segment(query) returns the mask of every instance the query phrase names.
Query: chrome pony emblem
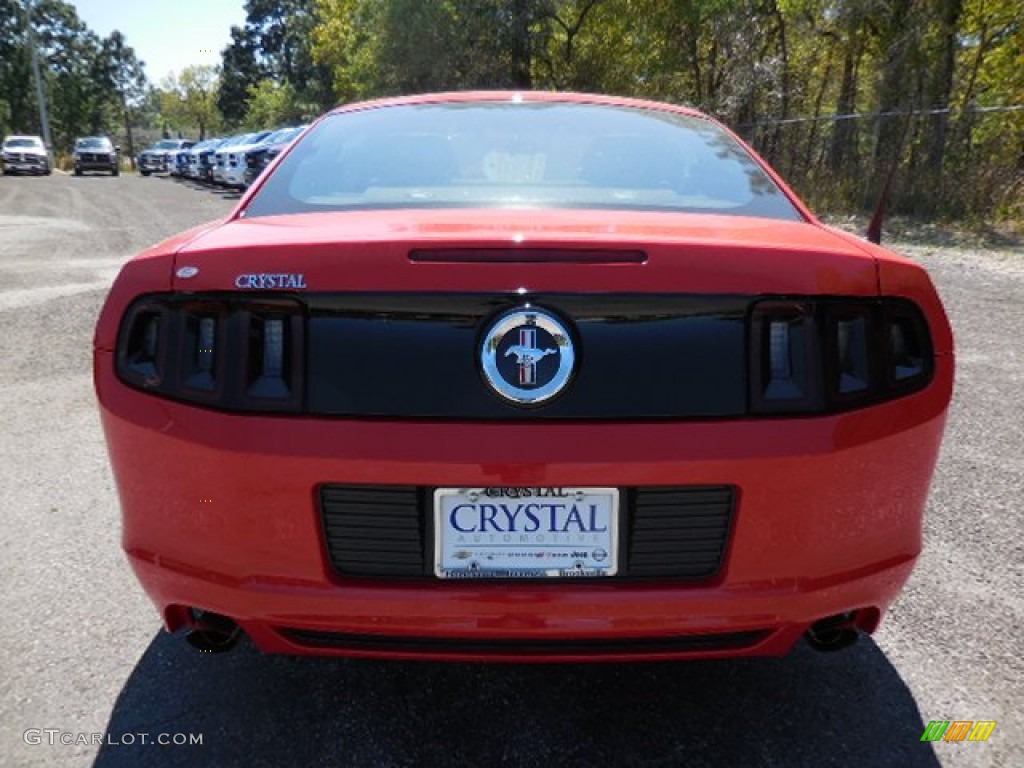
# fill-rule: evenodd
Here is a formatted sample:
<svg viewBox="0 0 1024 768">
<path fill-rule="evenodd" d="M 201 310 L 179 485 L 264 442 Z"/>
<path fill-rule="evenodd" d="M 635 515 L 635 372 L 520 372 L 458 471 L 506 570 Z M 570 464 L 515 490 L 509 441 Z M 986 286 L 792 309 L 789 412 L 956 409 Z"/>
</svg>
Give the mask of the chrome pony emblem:
<svg viewBox="0 0 1024 768">
<path fill-rule="evenodd" d="M 557 317 L 547 311 L 525 306 L 507 313 L 497 319 L 485 336 L 481 352 L 481 360 L 485 379 L 494 391 L 504 399 L 520 405 L 532 405 L 542 403 L 556 396 L 566 387 L 574 371 L 575 355 L 570 333 Z"/>
<path fill-rule="evenodd" d="M 515 355 L 519 366 L 519 386 L 536 384 L 537 363 L 547 355 L 559 353 L 555 348 L 537 349 L 536 344 L 536 328 L 521 328 L 519 331 L 520 343 L 507 349 L 504 356 Z"/>
</svg>

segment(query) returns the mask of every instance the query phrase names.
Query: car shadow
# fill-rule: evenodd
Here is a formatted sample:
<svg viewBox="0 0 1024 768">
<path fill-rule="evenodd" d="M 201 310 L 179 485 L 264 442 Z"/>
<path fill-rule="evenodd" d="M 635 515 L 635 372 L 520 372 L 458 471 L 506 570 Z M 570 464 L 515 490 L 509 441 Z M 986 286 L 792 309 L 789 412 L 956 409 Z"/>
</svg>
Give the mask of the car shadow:
<svg viewBox="0 0 1024 768">
<path fill-rule="evenodd" d="M 840 654 L 818 654 L 801 643 L 788 658 L 668 663 L 523 665 L 393 662 L 263 656 L 246 643 L 228 655 L 199 654 L 178 637 L 160 632 L 143 655 L 116 701 L 95 767 L 212 765 L 453 766 L 730 766 L 898 766 L 902 768 L 939 767 L 931 745 L 920 741 L 924 726 L 911 692 L 879 648 L 868 638 Z M 202 734 L 202 746 L 143 745 L 142 732 L 151 743 L 161 734 Z"/>
<path fill-rule="evenodd" d="M 189 179 L 177 179 L 178 182 L 187 188 L 208 193 L 212 193 L 226 200 L 236 200 L 241 198 L 242 192 L 236 189 L 223 187 L 209 183 L 200 182 Z"/>
</svg>

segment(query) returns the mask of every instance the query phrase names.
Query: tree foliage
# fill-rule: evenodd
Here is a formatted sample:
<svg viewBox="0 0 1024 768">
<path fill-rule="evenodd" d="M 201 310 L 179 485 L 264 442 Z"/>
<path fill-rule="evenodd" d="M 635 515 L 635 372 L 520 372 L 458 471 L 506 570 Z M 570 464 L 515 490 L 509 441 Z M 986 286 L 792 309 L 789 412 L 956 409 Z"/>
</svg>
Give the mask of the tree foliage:
<svg viewBox="0 0 1024 768">
<path fill-rule="evenodd" d="M 222 120 L 217 104 L 220 81 L 219 69 L 213 65 L 186 67 L 179 75 L 166 77 L 161 86 L 161 112 L 166 123 L 165 132 L 181 135 L 191 135 L 194 130 L 200 140 L 207 138 L 209 132 L 220 130 Z"/>
<path fill-rule="evenodd" d="M 156 89 L 148 88 L 140 63 L 120 32 L 102 40 L 81 22 L 72 5 L 62 0 L 36 0 L 32 16 L 57 143 L 65 144 L 78 134 L 119 131 L 130 138 L 133 124 L 153 122 L 168 132 L 202 136 L 225 127 L 268 127 L 311 118 L 339 102 L 400 93 L 478 88 L 571 89 L 653 98 L 692 105 L 722 119 L 756 147 L 820 209 L 869 209 L 888 178 L 895 180 L 892 201 L 898 210 L 929 215 L 1024 217 L 1024 85 L 1024 20 L 1019 0 L 245 0 L 246 24 L 232 29 L 219 71 L 192 67 Z M 39 133 L 38 115 L 26 35 L 24 0 L 0 0 L 0 130 Z"/>
<path fill-rule="evenodd" d="M 49 107 L 55 150 L 67 151 L 76 137 L 88 134 L 120 134 L 123 129 L 130 137 L 132 122 L 145 95 L 145 77 L 142 65 L 120 32 L 115 31 L 107 38 L 99 37 L 80 20 L 73 5 L 57 0 L 37 0 L 32 7 L 31 26 L 40 61 L 44 91 Z M 0 0 L 0 130 L 41 134 L 38 105 L 32 75 L 25 3 L 14 0 Z"/>
<path fill-rule="evenodd" d="M 314 31 L 320 20 L 314 0 L 247 0 L 245 7 L 247 15 L 244 28 L 232 28 L 232 41 L 222 52 L 222 78 L 218 104 L 227 123 L 234 125 L 253 122 L 247 114 L 254 106 L 257 110 L 265 110 L 269 103 L 265 100 L 254 105 L 251 101 L 254 94 L 264 96 L 287 94 L 291 104 L 285 112 L 299 114 L 308 120 L 334 104 L 334 93 L 331 70 L 315 61 L 313 53 Z"/>
<path fill-rule="evenodd" d="M 294 88 L 288 83 L 280 84 L 269 79 L 265 79 L 250 88 L 248 96 L 248 111 L 242 127 L 251 131 L 292 124 L 297 124 L 309 118 L 304 105 L 299 101 Z"/>
<path fill-rule="evenodd" d="M 430 0 L 315 0 L 317 21 L 312 34 L 314 60 L 331 70 L 335 93 L 342 101 L 406 92 L 476 88 L 574 89 L 655 98 L 696 106 L 731 124 L 786 174 L 804 195 L 822 207 L 860 209 L 872 206 L 886 178 L 894 174 L 896 209 L 931 215 L 1024 214 L 1024 111 L 977 112 L 976 108 L 1024 105 L 1024 19 L 1017 0 Z"/>
<path fill-rule="evenodd" d="M 245 119 L 248 106 L 250 89 L 268 77 L 268 72 L 260 60 L 260 42 L 256 31 L 248 26 L 230 28 L 231 42 L 222 52 L 222 77 L 217 100 L 218 107 L 225 120 L 230 123 L 238 123 Z"/>
</svg>

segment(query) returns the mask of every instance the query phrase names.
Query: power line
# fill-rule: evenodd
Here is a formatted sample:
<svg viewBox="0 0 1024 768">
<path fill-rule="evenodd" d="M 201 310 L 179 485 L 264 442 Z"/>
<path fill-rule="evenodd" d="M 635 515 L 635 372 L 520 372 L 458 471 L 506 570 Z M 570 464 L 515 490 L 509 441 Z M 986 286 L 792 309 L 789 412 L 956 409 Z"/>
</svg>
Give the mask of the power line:
<svg viewBox="0 0 1024 768">
<path fill-rule="evenodd" d="M 822 115 L 811 117 L 802 117 L 768 120 L 738 124 L 736 128 L 755 128 L 759 127 L 814 122 L 834 122 L 850 120 L 875 119 L 889 117 L 923 116 L 930 115 L 976 114 L 1002 112 L 1024 111 L 1024 105 L 954 108 L 937 108 L 921 110 L 898 110 L 867 113 L 855 113 Z"/>
</svg>

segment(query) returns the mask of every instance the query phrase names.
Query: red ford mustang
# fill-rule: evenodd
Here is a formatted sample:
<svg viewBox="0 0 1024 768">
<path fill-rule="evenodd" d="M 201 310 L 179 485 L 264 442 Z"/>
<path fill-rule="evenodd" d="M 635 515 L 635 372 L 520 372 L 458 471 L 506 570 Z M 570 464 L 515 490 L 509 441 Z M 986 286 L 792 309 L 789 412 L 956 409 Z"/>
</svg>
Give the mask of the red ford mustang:
<svg viewBox="0 0 1024 768">
<path fill-rule="evenodd" d="M 412 658 L 531 660 L 638 659 L 785 654 L 803 635 L 817 649 L 839 649 L 874 628 L 909 576 L 921 546 L 922 515 L 951 397 L 954 366 L 952 332 L 932 284 L 922 268 L 867 242 L 823 226 L 755 154 L 720 124 L 689 109 L 628 99 L 544 93 L 473 93 L 423 96 L 345 106 L 319 120 L 259 179 L 228 219 L 186 233 L 140 254 L 123 268 L 102 311 L 95 337 L 95 380 L 123 511 L 123 543 L 131 564 L 171 631 L 187 627 L 190 642 L 205 650 L 227 650 L 244 631 L 262 651 Z"/>
</svg>

